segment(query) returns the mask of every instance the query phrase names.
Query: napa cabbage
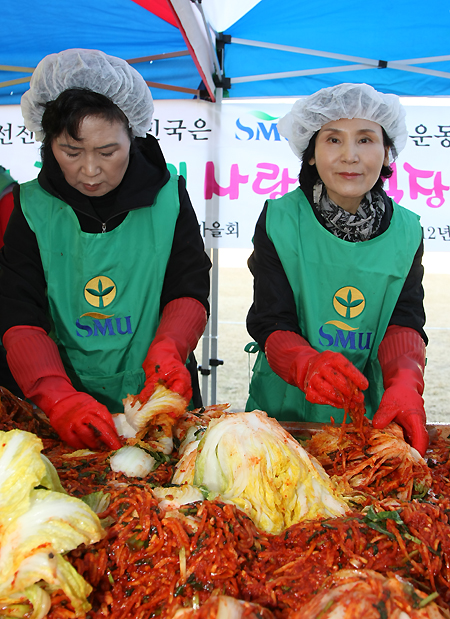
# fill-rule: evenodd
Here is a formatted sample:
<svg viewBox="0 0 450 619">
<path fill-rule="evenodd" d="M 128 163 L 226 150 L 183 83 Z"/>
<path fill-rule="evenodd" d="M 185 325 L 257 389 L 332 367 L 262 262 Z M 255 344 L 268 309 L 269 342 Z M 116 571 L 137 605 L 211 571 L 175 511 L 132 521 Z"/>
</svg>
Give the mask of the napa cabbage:
<svg viewBox="0 0 450 619">
<path fill-rule="evenodd" d="M 245 512 L 257 526 L 269 533 L 278 533 L 299 521 L 341 516 L 348 511 L 346 503 L 339 495 L 332 481 L 317 460 L 308 454 L 305 450 L 277 421 L 260 410 L 246 413 L 231 413 L 211 421 L 198 446 L 195 464 L 194 485 L 208 489 L 208 499 L 219 497 L 224 501 L 234 504 Z"/>
<path fill-rule="evenodd" d="M 91 590 L 90 586 L 67 560 L 63 555 L 81 544 L 90 544 L 101 540 L 105 533 L 96 514 L 83 501 L 65 494 L 56 471 L 51 463 L 41 455 L 42 443 L 34 434 L 18 430 L 0 433 L 0 574 L 0 607 L 7 617 L 9 609 L 18 616 L 25 616 L 40 619 L 46 616 L 50 607 L 49 590 L 62 589 L 69 598 L 77 616 L 86 612 L 91 608 L 87 598 Z"/>
<path fill-rule="evenodd" d="M 128 395 L 127 398 L 123 399 L 124 409 L 127 424 L 137 431 L 142 431 L 152 424 L 172 427 L 175 422 L 186 410 L 186 400 L 180 395 L 161 384 L 157 384 L 153 393 L 149 399 L 142 404 L 136 396 Z"/>
</svg>

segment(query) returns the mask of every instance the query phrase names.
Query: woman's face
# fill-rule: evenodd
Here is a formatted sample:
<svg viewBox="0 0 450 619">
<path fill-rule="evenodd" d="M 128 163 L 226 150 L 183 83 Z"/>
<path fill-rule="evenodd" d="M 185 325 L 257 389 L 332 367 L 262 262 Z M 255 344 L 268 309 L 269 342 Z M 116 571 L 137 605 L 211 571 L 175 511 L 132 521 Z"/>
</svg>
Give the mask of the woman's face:
<svg viewBox="0 0 450 619">
<path fill-rule="evenodd" d="M 309 161 L 311 165 L 315 164 L 320 177 L 324 184 L 331 199 L 342 208 L 351 213 L 356 213 L 362 198 L 375 184 L 379 177 L 383 165 L 389 165 L 389 148 L 384 146 L 382 128 L 378 123 L 361 119 L 340 119 L 326 124 L 321 128 L 316 138 L 314 157 Z"/>
<path fill-rule="evenodd" d="M 87 116 L 81 122 L 79 128 L 79 142 L 65 132 L 52 141 L 52 151 L 62 171 L 66 181 L 73 187 L 85 195 L 98 197 L 106 194 L 118 186 L 122 180 L 129 164 L 130 139 L 126 129 L 120 121 L 110 121 L 98 116 Z"/>
</svg>

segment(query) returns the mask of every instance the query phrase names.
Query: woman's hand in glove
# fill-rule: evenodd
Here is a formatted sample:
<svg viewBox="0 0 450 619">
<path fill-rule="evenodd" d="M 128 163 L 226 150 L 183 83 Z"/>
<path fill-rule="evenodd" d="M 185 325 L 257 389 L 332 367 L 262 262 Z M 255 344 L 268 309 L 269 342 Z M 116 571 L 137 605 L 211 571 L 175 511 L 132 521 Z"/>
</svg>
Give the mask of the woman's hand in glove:
<svg viewBox="0 0 450 619">
<path fill-rule="evenodd" d="M 280 330 L 272 333 L 267 339 L 265 347 L 265 353 L 269 364 L 274 372 L 290 384 L 299 387 L 305 394 L 307 400 L 313 403 L 330 405 L 341 409 L 352 400 L 359 403 L 365 401 L 362 391 L 368 388 L 368 382 L 365 376 L 348 360 L 342 354 L 329 351 L 319 353 L 299 334 L 293 332 Z"/>
<path fill-rule="evenodd" d="M 423 457 L 427 448 L 429 439 L 426 427 L 426 417 L 424 408 L 423 399 L 415 389 L 411 389 L 408 385 L 399 383 L 388 388 L 384 393 L 379 407 L 373 419 L 372 423 L 375 428 L 382 429 L 390 423 L 394 421 L 403 427 L 408 441 Z"/>
<path fill-rule="evenodd" d="M 95 450 L 100 450 L 106 448 L 113 450 L 120 449 L 122 444 L 117 434 L 112 416 L 106 407 L 87 394 L 80 392 L 76 392 L 57 402 L 46 412 L 52 426 L 63 440 L 76 449 L 88 448 Z"/>
<path fill-rule="evenodd" d="M 188 356 L 195 348 L 204 330 L 207 320 L 207 314 L 203 305 L 195 299 L 188 297 L 182 297 L 171 301 L 164 308 L 159 325 L 142 366 L 146 375 L 145 385 L 138 398 L 142 405 L 147 402 L 153 393 L 157 383 L 161 382 L 169 389 L 179 394 L 189 402 L 192 397 L 192 387 L 190 374 L 185 365 Z"/>
<path fill-rule="evenodd" d="M 170 338 L 164 338 L 159 341 L 153 342 L 143 366 L 146 376 L 145 385 L 138 398 L 141 403 L 146 403 L 153 393 L 156 385 L 159 383 L 163 384 L 169 389 L 179 394 L 189 402 L 192 396 L 191 375 L 182 361 L 175 344 Z"/>
<path fill-rule="evenodd" d="M 374 416 L 372 423 L 374 428 L 383 429 L 393 420 L 403 427 L 408 441 L 423 457 L 427 448 L 429 439 L 426 427 L 426 417 L 422 395 L 424 388 L 424 373 L 426 349 L 424 341 L 418 332 L 411 328 L 391 325 L 387 330 L 378 350 L 378 356 L 382 372 L 385 391 L 378 409 Z"/>
<path fill-rule="evenodd" d="M 76 449 L 84 448 L 99 449 L 106 447 L 112 450 L 119 449 L 122 445 L 116 432 L 113 419 L 107 409 L 88 394 L 76 391 L 65 372 L 56 344 L 42 328 L 23 325 L 10 328 L 3 337 L 3 343 L 7 351 L 7 360 L 14 378 L 26 397 L 30 398 L 48 417 L 51 424 L 63 440 Z"/>
<path fill-rule="evenodd" d="M 363 390 L 367 389 L 368 382 L 365 376 L 347 359 L 341 354 L 330 351 L 326 351 L 312 356 L 306 362 L 301 352 L 295 361 L 291 370 L 297 378 L 299 387 L 305 392 L 306 398 L 309 402 L 341 408 L 352 400 L 361 404 L 364 400 Z"/>
</svg>

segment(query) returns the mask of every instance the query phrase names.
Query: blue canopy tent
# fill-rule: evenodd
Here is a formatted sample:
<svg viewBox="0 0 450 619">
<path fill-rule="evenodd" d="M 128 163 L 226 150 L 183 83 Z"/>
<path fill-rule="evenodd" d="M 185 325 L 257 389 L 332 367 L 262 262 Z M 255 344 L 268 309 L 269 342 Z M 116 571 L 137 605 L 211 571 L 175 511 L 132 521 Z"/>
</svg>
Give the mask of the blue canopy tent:
<svg viewBox="0 0 450 619">
<path fill-rule="evenodd" d="M 284 0 L 281 5 L 275 5 L 272 0 L 175 0 L 47 0 L 41 3 L 30 0 L 4 0 L 2 7 L 3 30 L 0 46 L 0 104 L 17 103 L 26 89 L 32 70 L 44 55 L 71 47 L 94 48 L 126 59 L 138 69 L 149 83 L 155 98 L 205 97 L 215 101 L 215 86 L 225 86 L 225 97 L 301 96 L 340 82 L 366 82 L 381 90 L 404 96 L 445 96 L 450 94 L 450 58 L 448 46 L 450 31 L 450 14 L 448 1 L 432 0 L 426 4 L 417 0 L 398 0 L 387 7 L 378 3 L 349 0 L 343 5 L 327 0 L 316 3 L 301 3 L 296 0 Z M 214 48 L 214 38 L 218 31 L 218 50 L 225 76 L 223 81 Z"/>
<path fill-rule="evenodd" d="M 432 0 L 426 3 L 418 0 L 399 0 L 387 4 L 349 0 L 344 3 L 323 0 L 317 3 L 286 0 L 279 4 L 266 0 L 262 0 L 226 31 L 221 43 L 224 47 L 224 71 L 228 81 L 230 97 L 300 96 L 310 94 L 321 88 L 344 82 L 365 82 L 384 92 L 390 92 L 403 96 L 450 96 L 450 57 L 449 53 L 450 17 L 449 2 L 442 0 Z"/>
<path fill-rule="evenodd" d="M 0 104 L 17 104 L 28 86 L 33 69 L 45 55 L 69 48 L 91 48 L 101 50 L 108 54 L 123 58 L 139 70 L 148 83 L 154 98 L 198 97 L 204 94 L 214 101 L 214 85 L 211 74 L 215 58 L 210 38 L 200 14 L 188 0 L 135 0 L 74 0 L 49 0 L 41 3 L 30 0 L 6 0 L 2 5 L 3 22 L 5 26 L 0 45 Z"/>
</svg>

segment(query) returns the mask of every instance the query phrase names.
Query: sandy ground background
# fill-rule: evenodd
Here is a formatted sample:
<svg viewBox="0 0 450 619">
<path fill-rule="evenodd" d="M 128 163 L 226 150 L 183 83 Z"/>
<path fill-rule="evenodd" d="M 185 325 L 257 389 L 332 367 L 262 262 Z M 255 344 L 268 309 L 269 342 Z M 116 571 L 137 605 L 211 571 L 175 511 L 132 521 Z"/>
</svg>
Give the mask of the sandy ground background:
<svg viewBox="0 0 450 619">
<path fill-rule="evenodd" d="M 244 347 L 251 339 L 246 330 L 245 323 L 246 315 L 252 300 L 252 277 L 246 265 L 246 260 L 250 252 L 246 250 L 219 250 L 219 267 L 218 358 L 224 360 L 224 365 L 217 368 L 217 392 L 216 403 L 229 403 L 231 411 L 244 411 L 251 371 L 256 355 L 250 355 L 244 352 Z M 424 257 L 425 274 L 424 283 L 427 320 L 425 329 L 429 338 L 429 344 L 427 348 L 427 364 L 425 372 L 425 407 L 428 422 L 450 422 L 450 402 L 447 395 L 450 369 L 450 255 L 431 252 Z M 197 360 L 201 360 L 200 345 L 196 351 Z"/>
</svg>

